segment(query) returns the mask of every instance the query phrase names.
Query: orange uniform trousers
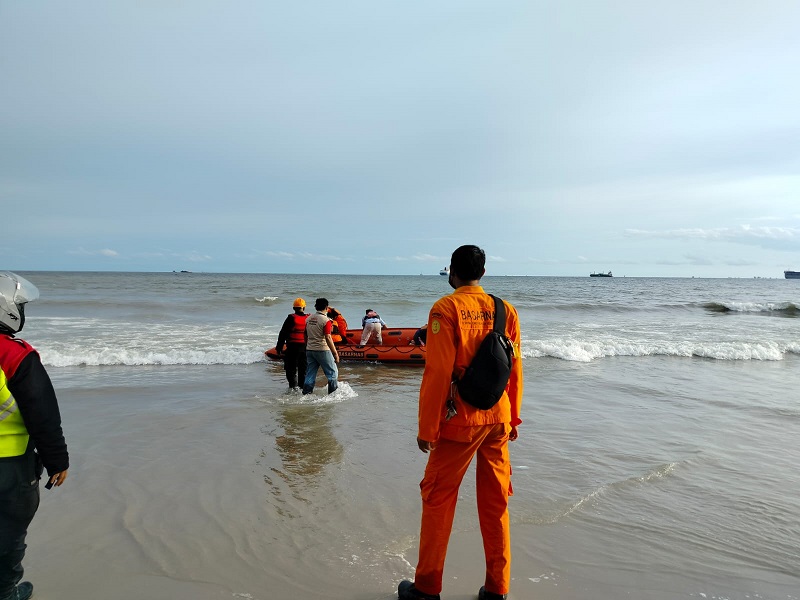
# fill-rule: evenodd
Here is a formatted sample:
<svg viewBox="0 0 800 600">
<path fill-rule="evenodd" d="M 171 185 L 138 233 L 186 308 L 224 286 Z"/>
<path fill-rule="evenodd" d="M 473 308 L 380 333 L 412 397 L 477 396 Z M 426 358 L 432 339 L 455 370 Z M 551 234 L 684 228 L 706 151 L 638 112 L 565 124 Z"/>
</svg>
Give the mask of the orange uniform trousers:
<svg viewBox="0 0 800 600">
<path fill-rule="evenodd" d="M 477 505 L 486 561 L 485 589 L 489 592 L 504 594 L 509 590 L 511 561 L 508 498 L 513 493 L 510 480 L 511 470 L 508 449 L 510 425 L 506 423 L 447 428 L 448 440 L 442 437 L 430 453 L 423 480 L 420 484 L 422 500 L 422 516 L 419 555 L 414 584 L 417 589 L 428 594 L 441 593 L 444 564 L 461 482 L 473 458 L 477 453 L 476 478 Z"/>
</svg>

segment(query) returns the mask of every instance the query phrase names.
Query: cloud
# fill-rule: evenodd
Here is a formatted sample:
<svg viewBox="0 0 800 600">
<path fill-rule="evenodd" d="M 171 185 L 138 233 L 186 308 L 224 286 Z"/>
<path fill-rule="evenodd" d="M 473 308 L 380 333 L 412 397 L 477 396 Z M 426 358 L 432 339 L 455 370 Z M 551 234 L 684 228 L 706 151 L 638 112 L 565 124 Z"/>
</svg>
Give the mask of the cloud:
<svg viewBox="0 0 800 600">
<path fill-rule="evenodd" d="M 270 257 L 288 261 L 303 260 L 307 260 L 314 261 L 318 260 L 335 261 L 345 260 L 340 256 L 318 254 L 310 252 L 297 252 L 275 251 L 267 251 L 262 254 Z"/>
<path fill-rule="evenodd" d="M 713 242 L 726 242 L 736 244 L 753 245 L 765 248 L 786 251 L 800 251 L 800 228 L 742 225 L 738 227 L 704 228 L 691 228 L 656 231 L 651 230 L 625 229 L 625 235 L 633 237 L 641 237 L 653 239 L 698 240 Z"/>
<path fill-rule="evenodd" d="M 684 266 L 688 265 L 695 266 L 710 266 L 716 263 L 706 255 L 686 254 L 683 259 L 665 260 L 656 261 L 656 264 L 667 266 Z"/>
<path fill-rule="evenodd" d="M 174 257 L 180 259 L 184 259 L 191 262 L 205 262 L 213 260 L 211 256 L 194 251 L 191 251 L 186 253 L 177 253 L 173 254 Z"/>
<path fill-rule="evenodd" d="M 345 256 L 327 255 L 309 252 L 266 251 L 263 254 L 270 257 L 292 261 L 296 260 L 331 261 L 355 261 L 358 257 Z M 406 262 L 429 263 L 439 264 L 448 261 L 450 257 L 445 257 L 422 253 L 409 256 L 396 255 L 394 256 L 371 256 L 370 261 L 393 262 Z M 501 261 L 504 259 L 492 257 L 496 260 Z"/>
<path fill-rule="evenodd" d="M 120 253 L 114 250 L 106 248 L 97 250 L 88 250 L 82 247 L 78 248 L 73 250 L 68 251 L 69 254 L 77 256 L 102 256 L 114 258 L 120 257 Z"/>
<path fill-rule="evenodd" d="M 546 258 L 530 257 L 523 261 L 530 264 L 545 265 L 567 265 L 584 264 L 590 261 L 581 255 L 574 258 Z M 604 262 L 606 259 L 597 259 L 592 262 Z M 616 259 L 614 262 L 618 264 L 621 262 Z"/>
<path fill-rule="evenodd" d="M 688 254 L 686 256 L 686 264 L 698 266 L 708 266 L 713 264 L 713 261 L 704 255 Z"/>
<path fill-rule="evenodd" d="M 723 260 L 757 260 L 766 273 L 800 249 L 800 113 L 797 108 L 800 3 L 732 3 L 720 12 L 718 2 L 679 2 L 669 10 L 641 1 L 489 4 L 484 2 L 299 4 L 236 2 L 161 3 L 158 11 L 143 11 L 138 2 L 4 3 L 0 50 L 15 59 L 3 63 L 3 109 L 0 113 L 0 203 L 26 207 L 26 240 L 3 253 L 7 264 L 34 269 L 112 269 L 171 270 L 188 261 L 210 271 L 438 273 L 458 245 L 477 240 L 487 251 L 491 274 L 584 274 L 634 264 L 627 275 L 684 274 L 687 261 L 716 260 L 713 276 L 739 275 L 752 269 L 720 268 Z M 652 269 L 656 259 L 682 261 L 673 269 Z"/>
<path fill-rule="evenodd" d="M 430 254 L 417 254 L 413 256 L 412 255 L 411 259 L 419 262 L 430 262 L 437 263 L 449 260 L 448 258 L 444 258 L 439 256 L 435 256 Z"/>
<path fill-rule="evenodd" d="M 318 261 L 349 261 L 354 259 L 349 257 L 345 257 L 334 255 L 312 253 L 310 252 L 301 252 L 296 254 L 297 257 L 305 260 Z"/>
<path fill-rule="evenodd" d="M 755 266 L 759 264 L 758 262 L 752 260 L 742 259 L 727 259 L 721 262 L 726 265 L 738 267 L 743 266 Z"/>
<path fill-rule="evenodd" d="M 759 264 L 754 261 L 741 258 L 731 259 L 723 259 L 721 260 L 711 256 L 691 253 L 688 253 L 683 256 L 683 259 L 669 260 L 661 260 L 656 262 L 656 264 L 667 266 L 706 266 L 723 265 L 735 267 L 751 267 Z"/>
</svg>

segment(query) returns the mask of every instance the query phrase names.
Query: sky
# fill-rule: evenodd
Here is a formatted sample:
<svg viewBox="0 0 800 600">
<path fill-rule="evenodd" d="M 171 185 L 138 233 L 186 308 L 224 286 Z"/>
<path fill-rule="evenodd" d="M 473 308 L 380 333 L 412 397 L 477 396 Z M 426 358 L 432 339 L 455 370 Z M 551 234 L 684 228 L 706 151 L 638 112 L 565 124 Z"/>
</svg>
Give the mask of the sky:
<svg viewBox="0 0 800 600">
<path fill-rule="evenodd" d="M 3 270 L 248 272 L 437 275 L 457 246 L 476 243 L 487 252 L 487 275 L 578 276 L 611 269 L 615 276 L 783 277 L 783 270 L 800 267 L 800 1 L 717 0 L 412 1 L 130 0 L 0 1 L 0 205 L 5 234 L 0 241 Z"/>
</svg>

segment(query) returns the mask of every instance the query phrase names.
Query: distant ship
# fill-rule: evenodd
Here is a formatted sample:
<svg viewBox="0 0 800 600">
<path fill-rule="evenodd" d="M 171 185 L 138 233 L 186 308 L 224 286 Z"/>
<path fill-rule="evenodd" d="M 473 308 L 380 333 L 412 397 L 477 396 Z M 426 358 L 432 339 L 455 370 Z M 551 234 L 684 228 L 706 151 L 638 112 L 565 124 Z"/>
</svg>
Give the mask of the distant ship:
<svg viewBox="0 0 800 600">
<path fill-rule="evenodd" d="M 786 279 L 800 279 L 800 271 L 797 271 L 785 270 L 784 273 Z"/>
<path fill-rule="evenodd" d="M 449 274 L 449 267 L 446 267 L 442 269 L 439 274 L 443 276 L 448 276 Z"/>
<path fill-rule="evenodd" d="M 590 277 L 613 277 L 612 273 L 613 272 L 609 271 L 606 273 L 599 272 L 597 273 L 594 272 L 590 274 Z"/>
</svg>

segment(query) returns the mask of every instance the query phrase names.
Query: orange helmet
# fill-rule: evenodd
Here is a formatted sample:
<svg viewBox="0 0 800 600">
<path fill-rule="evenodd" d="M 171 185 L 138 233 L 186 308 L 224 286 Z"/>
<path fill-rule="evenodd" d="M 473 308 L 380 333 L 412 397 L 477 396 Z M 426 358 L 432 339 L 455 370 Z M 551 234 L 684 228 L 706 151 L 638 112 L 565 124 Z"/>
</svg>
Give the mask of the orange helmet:
<svg viewBox="0 0 800 600">
<path fill-rule="evenodd" d="M 293 308 L 304 308 L 306 307 L 306 303 L 304 299 L 299 297 L 295 299 L 293 304 Z"/>
</svg>

